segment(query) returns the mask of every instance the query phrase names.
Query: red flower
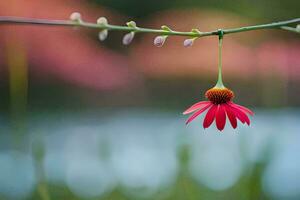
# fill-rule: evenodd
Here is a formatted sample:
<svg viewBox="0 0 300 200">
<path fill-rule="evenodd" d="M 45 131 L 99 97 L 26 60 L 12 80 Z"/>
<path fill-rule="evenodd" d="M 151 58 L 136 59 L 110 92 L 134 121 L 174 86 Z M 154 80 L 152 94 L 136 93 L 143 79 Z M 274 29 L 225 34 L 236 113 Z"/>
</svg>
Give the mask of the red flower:
<svg viewBox="0 0 300 200">
<path fill-rule="evenodd" d="M 195 112 L 188 119 L 186 122 L 187 125 L 189 123 L 202 113 L 207 110 L 208 110 L 204 119 L 203 124 L 203 128 L 208 128 L 212 123 L 215 119 L 217 128 L 221 131 L 224 129 L 226 122 L 226 114 L 234 130 L 237 126 L 237 119 L 241 121 L 244 124 L 250 125 L 250 121 L 248 115 L 252 115 L 254 114 L 251 110 L 240 105 L 238 105 L 232 102 L 233 96 L 234 98 L 234 93 L 230 90 L 224 87 L 225 88 L 214 87 L 206 92 L 205 95 L 209 101 L 202 101 L 197 103 L 193 105 L 185 111 L 184 110 L 183 114 L 189 114 Z"/>
</svg>

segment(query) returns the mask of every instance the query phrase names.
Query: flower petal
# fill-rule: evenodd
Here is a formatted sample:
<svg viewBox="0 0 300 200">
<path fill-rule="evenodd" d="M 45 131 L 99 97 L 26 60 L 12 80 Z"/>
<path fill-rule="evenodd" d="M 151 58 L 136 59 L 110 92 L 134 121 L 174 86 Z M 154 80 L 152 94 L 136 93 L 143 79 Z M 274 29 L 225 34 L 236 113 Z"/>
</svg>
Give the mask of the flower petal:
<svg viewBox="0 0 300 200">
<path fill-rule="evenodd" d="M 237 121 L 236 116 L 234 112 L 229 105 L 225 104 L 224 103 L 224 107 L 227 115 L 231 124 L 234 129 L 237 127 Z"/>
<path fill-rule="evenodd" d="M 236 104 L 232 102 L 228 102 L 228 104 L 232 105 L 232 106 L 237 108 L 248 114 L 253 115 L 254 115 L 254 112 L 247 108 L 243 106 Z"/>
<path fill-rule="evenodd" d="M 216 111 L 218 107 L 217 105 L 213 105 L 208 111 L 203 122 L 203 126 L 204 128 L 208 128 L 212 123 L 215 117 Z"/>
<path fill-rule="evenodd" d="M 207 104 L 211 104 L 211 102 L 207 101 L 203 101 L 196 103 L 182 113 L 185 115 L 191 113 L 206 106 Z"/>
<path fill-rule="evenodd" d="M 218 107 L 216 111 L 216 125 L 218 129 L 218 130 L 222 131 L 224 129 L 226 121 L 226 115 L 225 111 L 224 106 L 225 105 L 222 104 L 218 105 Z"/>
<path fill-rule="evenodd" d="M 211 106 L 211 104 L 207 104 L 206 106 L 199 110 L 189 117 L 187 121 L 186 120 L 186 124 L 190 123 L 190 122 L 202 113 Z"/>
<path fill-rule="evenodd" d="M 243 123 L 245 123 L 246 121 L 247 125 L 250 125 L 250 121 L 248 116 L 241 110 L 238 108 L 231 105 L 230 106 L 231 108 L 234 112 L 237 118 Z"/>
</svg>

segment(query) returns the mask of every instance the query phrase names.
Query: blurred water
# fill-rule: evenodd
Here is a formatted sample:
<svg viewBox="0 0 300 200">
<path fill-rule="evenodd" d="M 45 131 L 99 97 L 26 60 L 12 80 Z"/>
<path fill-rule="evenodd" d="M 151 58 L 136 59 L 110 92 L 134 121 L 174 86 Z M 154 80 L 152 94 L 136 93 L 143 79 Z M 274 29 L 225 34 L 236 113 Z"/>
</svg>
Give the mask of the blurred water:
<svg viewBox="0 0 300 200">
<path fill-rule="evenodd" d="M 214 191 L 225 191 L 238 185 L 243 177 L 248 176 L 257 165 L 263 166 L 262 174 L 258 178 L 261 183 L 263 192 L 271 199 L 300 199 L 300 164 L 298 153 L 300 149 L 300 111 L 291 109 L 271 111 L 255 110 L 256 114 L 252 119 L 251 127 L 246 127 L 240 124 L 236 130 L 232 130 L 228 125 L 222 133 L 218 132 L 214 126 L 204 130 L 201 125 L 202 121 L 201 117 L 186 128 L 183 117 L 177 112 L 170 113 L 158 111 L 138 109 L 106 112 L 66 113 L 61 114 L 39 113 L 31 114 L 28 119 L 28 132 L 23 140 L 31 146 L 37 140 L 42 138 L 45 150 L 45 156 L 43 161 L 47 181 L 54 185 L 66 185 L 75 195 L 85 198 L 100 197 L 111 192 L 115 189 L 121 187 L 125 195 L 137 198 L 150 197 L 173 186 L 184 168 L 191 179 L 197 182 L 199 187 Z M 32 151 L 17 152 L 9 147 L 12 133 L 6 121 L 1 120 L 0 150 L 0 195 L 12 199 L 22 199 L 31 195 L 38 181 L 36 176 Z M 182 149 L 187 149 L 188 155 L 186 167 L 179 155 Z"/>
</svg>

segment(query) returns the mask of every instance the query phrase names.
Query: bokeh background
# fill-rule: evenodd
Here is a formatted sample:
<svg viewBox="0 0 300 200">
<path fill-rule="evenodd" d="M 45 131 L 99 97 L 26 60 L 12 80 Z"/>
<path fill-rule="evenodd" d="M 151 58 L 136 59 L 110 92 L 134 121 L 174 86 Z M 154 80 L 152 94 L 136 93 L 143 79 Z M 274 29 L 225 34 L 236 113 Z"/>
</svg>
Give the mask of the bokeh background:
<svg viewBox="0 0 300 200">
<path fill-rule="evenodd" d="M 217 38 L 209 37 L 198 39 L 192 48 L 183 48 L 183 37 L 170 37 L 162 48 L 153 47 L 154 34 L 138 34 L 130 46 L 123 46 L 121 42 L 124 32 L 110 32 L 108 39 L 102 43 L 97 40 L 98 31 L 79 28 L 0 25 L 0 200 L 39 199 L 45 200 L 56 199 L 135 200 L 144 199 L 167 200 L 231 199 L 300 199 L 300 108 L 300 38 L 298 34 L 277 30 L 262 30 L 225 36 L 223 52 L 224 82 L 236 95 L 235 102 L 253 109 L 256 113 L 249 128 L 240 125 L 235 131 L 228 124 L 221 134 L 214 126 L 203 131 L 201 116 L 186 128 L 185 117 L 180 114 L 190 105 L 204 98 L 204 92 L 215 84 L 217 73 Z M 136 0 L 26 0 L 0 1 L 0 15 L 20 16 L 53 19 L 68 19 L 70 14 L 75 11 L 81 12 L 85 20 L 94 21 L 101 16 L 107 17 L 111 23 L 122 24 L 133 19 L 140 26 L 157 28 L 165 24 L 176 30 L 190 30 L 196 28 L 204 31 L 270 22 L 299 17 L 300 2 L 296 0 L 277 1 L 265 0 L 222 1 L 218 0 L 154 0 L 150 1 Z"/>
</svg>

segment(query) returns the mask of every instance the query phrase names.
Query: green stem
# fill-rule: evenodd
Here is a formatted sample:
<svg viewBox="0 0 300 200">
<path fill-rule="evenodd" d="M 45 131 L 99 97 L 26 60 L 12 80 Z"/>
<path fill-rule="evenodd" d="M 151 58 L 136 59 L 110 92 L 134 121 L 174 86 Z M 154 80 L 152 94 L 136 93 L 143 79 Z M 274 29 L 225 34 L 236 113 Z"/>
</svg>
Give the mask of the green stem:
<svg viewBox="0 0 300 200">
<path fill-rule="evenodd" d="M 40 135 L 38 135 L 36 140 L 34 141 L 32 149 L 33 150 L 32 154 L 33 153 L 35 168 L 36 175 L 38 183 L 37 184 L 37 191 L 41 200 L 51 200 L 50 194 L 48 190 L 47 182 L 46 177 L 44 164 L 45 154 L 45 148 L 44 144 L 42 140 L 42 136 Z"/>
<path fill-rule="evenodd" d="M 132 32 L 130 31 L 145 33 L 152 33 L 162 35 L 175 35 L 180 36 L 193 37 L 197 38 L 207 36 L 215 36 L 219 35 L 219 30 L 212 31 L 206 32 L 199 32 L 195 31 L 185 32 L 175 31 L 171 30 L 169 31 L 161 29 L 154 29 L 138 27 L 134 27 L 122 26 L 107 24 L 100 24 L 81 21 L 60 20 L 56 20 L 40 19 L 20 17 L 6 16 L 0 16 L 0 24 L 25 24 L 38 25 L 61 26 L 77 26 L 89 28 L 113 30 L 114 31 L 121 31 Z M 222 34 L 228 34 L 249 31 L 263 29 L 276 29 L 274 28 L 300 33 L 299 31 L 292 27 L 287 26 L 292 25 L 300 23 L 300 18 L 294 18 L 296 19 L 265 24 L 229 29 L 224 29 Z"/>
<path fill-rule="evenodd" d="M 219 30 L 219 35 L 218 52 L 218 79 L 217 83 L 215 87 L 222 88 L 224 88 L 225 87 L 222 80 L 222 45 L 224 32 L 223 30 Z"/>
</svg>

